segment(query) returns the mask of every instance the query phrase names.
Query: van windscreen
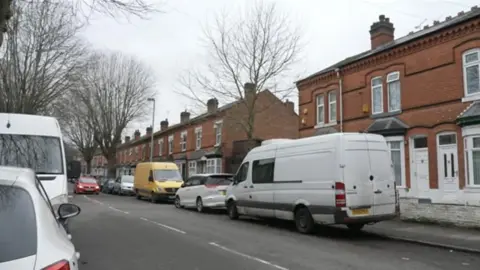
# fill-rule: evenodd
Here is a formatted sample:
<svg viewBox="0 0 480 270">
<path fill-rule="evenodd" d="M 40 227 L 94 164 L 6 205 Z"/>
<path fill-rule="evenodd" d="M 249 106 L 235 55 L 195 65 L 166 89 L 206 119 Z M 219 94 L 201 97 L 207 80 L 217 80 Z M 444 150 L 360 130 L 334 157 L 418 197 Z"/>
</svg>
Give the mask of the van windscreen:
<svg viewBox="0 0 480 270">
<path fill-rule="evenodd" d="M 5 166 L 10 166 L 26 168 L 31 168 L 38 174 L 63 174 L 63 160 L 60 139 L 55 137 L 27 135 L 0 134 L 0 165 Z"/>
<path fill-rule="evenodd" d="M 158 182 L 167 181 L 174 181 L 183 182 L 182 177 L 179 171 L 177 170 L 167 170 L 163 169 L 165 170 L 154 170 L 153 173 L 153 177 L 155 181 L 160 181 Z"/>
</svg>

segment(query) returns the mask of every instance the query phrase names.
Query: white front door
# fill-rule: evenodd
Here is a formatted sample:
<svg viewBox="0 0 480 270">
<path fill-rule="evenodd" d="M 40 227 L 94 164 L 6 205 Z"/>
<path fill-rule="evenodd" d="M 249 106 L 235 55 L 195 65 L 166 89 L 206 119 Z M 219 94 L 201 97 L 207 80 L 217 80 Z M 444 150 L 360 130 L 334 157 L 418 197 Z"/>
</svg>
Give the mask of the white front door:
<svg viewBox="0 0 480 270">
<path fill-rule="evenodd" d="M 411 186 L 416 189 L 417 196 L 420 198 L 424 198 L 428 197 L 428 193 L 430 189 L 429 178 L 429 165 L 428 146 L 428 142 L 427 137 L 418 137 L 413 139 L 413 146 L 411 160 L 411 171 L 412 181 Z"/>
<path fill-rule="evenodd" d="M 449 134 L 442 134 L 438 135 L 438 147 L 437 151 L 438 167 L 438 171 L 439 187 L 446 193 L 454 193 L 459 190 L 458 167 L 458 152 L 456 140 L 456 134 L 451 133 Z"/>
</svg>

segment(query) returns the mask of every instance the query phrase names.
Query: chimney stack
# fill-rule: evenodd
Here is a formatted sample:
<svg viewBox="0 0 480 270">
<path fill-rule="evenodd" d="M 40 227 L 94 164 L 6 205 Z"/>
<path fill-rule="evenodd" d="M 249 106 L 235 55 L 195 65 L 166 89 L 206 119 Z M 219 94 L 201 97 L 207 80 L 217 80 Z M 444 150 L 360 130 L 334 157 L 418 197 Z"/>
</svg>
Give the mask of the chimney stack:
<svg viewBox="0 0 480 270">
<path fill-rule="evenodd" d="M 256 92 L 256 85 L 252 83 L 245 83 L 244 86 L 244 95 L 246 99 L 247 99 L 254 96 Z"/>
<path fill-rule="evenodd" d="M 125 140 L 124 138 L 125 143 L 129 142 L 130 140 L 130 136 L 125 136 Z"/>
<path fill-rule="evenodd" d="M 184 123 L 189 121 L 190 119 L 190 113 L 186 111 L 182 111 L 184 112 L 181 112 L 180 117 L 181 119 L 181 123 Z"/>
<path fill-rule="evenodd" d="M 216 98 L 212 98 L 207 101 L 207 111 L 208 113 L 212 113 L 216 111 L 218 108 L 218 100 Z"/>
<path fill-rule="evenodd" d="M 394 39 L 394 30 L 395 30 L 393 25 L 390 21 L 389 18 L 385 17 L 385 15 L 380 15 L 379 17 L 379 21 L 375 22 L 371 25 L 370 33 L 371 41 L 371 48 L 372 50 L 380 46 L 388 43 L 393 41 Z"/>
<path fill-rule="evenodd" d="M 294 111 L 294 104 L 293 102 L 288 100 L 287 98 L 286 101 L 284 103 L 288 110 L 293 111 Z"/>
<path fill-rule="evenodd" d="M 152 127 L 147 127 L 146 130 L 146 135 L 151 135 L 152 133 Z"/>
<path fill-rule="evenodd" d="M 135 130 L 134 135 L 134 139 L 137 140 L 140 138 L 141 134 L 139 130 L 137 130 L 139 129 Z"/>
<path fill-rule="evenodd" d="M 161 129 L 159 130 L 163 131 L 167 129 L 169 125 L 168 119 L 164 119 L 166 120 L 162 120 L 160 123 L 160 125 Z"/>
</svg>

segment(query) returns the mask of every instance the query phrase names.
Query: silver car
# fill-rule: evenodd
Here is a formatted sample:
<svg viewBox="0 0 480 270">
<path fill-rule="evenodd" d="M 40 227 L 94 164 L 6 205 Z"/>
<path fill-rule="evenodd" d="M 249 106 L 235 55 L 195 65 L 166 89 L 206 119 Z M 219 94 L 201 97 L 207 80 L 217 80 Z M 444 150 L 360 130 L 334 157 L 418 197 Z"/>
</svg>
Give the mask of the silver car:
<svg viewBox="0 0 480 270">
<path fill-rule="evenodd" d="M 134 183 L 134 176 L 130 175 L 123 175 L 117 179 L 114 185 L 113 192 L 114 194 L 125 195 L 133 195 L 134 193 L 134 187 L 133 189 Z"/>
</svg>

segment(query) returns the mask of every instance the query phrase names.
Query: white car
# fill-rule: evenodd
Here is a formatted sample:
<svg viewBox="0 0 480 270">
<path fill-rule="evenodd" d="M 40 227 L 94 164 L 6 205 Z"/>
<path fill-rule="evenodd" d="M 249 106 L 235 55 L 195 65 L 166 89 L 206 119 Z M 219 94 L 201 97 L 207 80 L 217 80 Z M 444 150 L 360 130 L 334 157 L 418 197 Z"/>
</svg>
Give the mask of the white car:
<svg viewBox="0 0 480 270">
<path fill-rule="evenodd" d="M 220 209 L 225 208 L 225 197 L 227 188 L 232 182 L 232 174 L 197 174 L 187 179 L 176 193 L 175 202 L 175 206 L 178 208 L 196 208 L 198 212 L 203 212 L 206 208 L 211 209 Z"/>
<path fill-rule="evenodd" d="M 80 214 L 80 208 L 74 204 L 66 203 L 59 205 L 57 214 L 56 214 L 41 182 L 37 179 L 34 171 L 30 169 L 0 166 L 0 253 L 0 270 L 78 270 L 78 264 L 79 254 L 75 249 L 70 236 L 62 225 L 62 221 Z"/>
<path fill-rule="evenodd" d="M 113 192 L 114 194 L 125 195 L 133 195 L 134 193 L 133 189 L 134 183 L 134 176 L 130 175 L 124 175 L 122 176 L 117 178 L 113 188 Z"/>
</svg>

